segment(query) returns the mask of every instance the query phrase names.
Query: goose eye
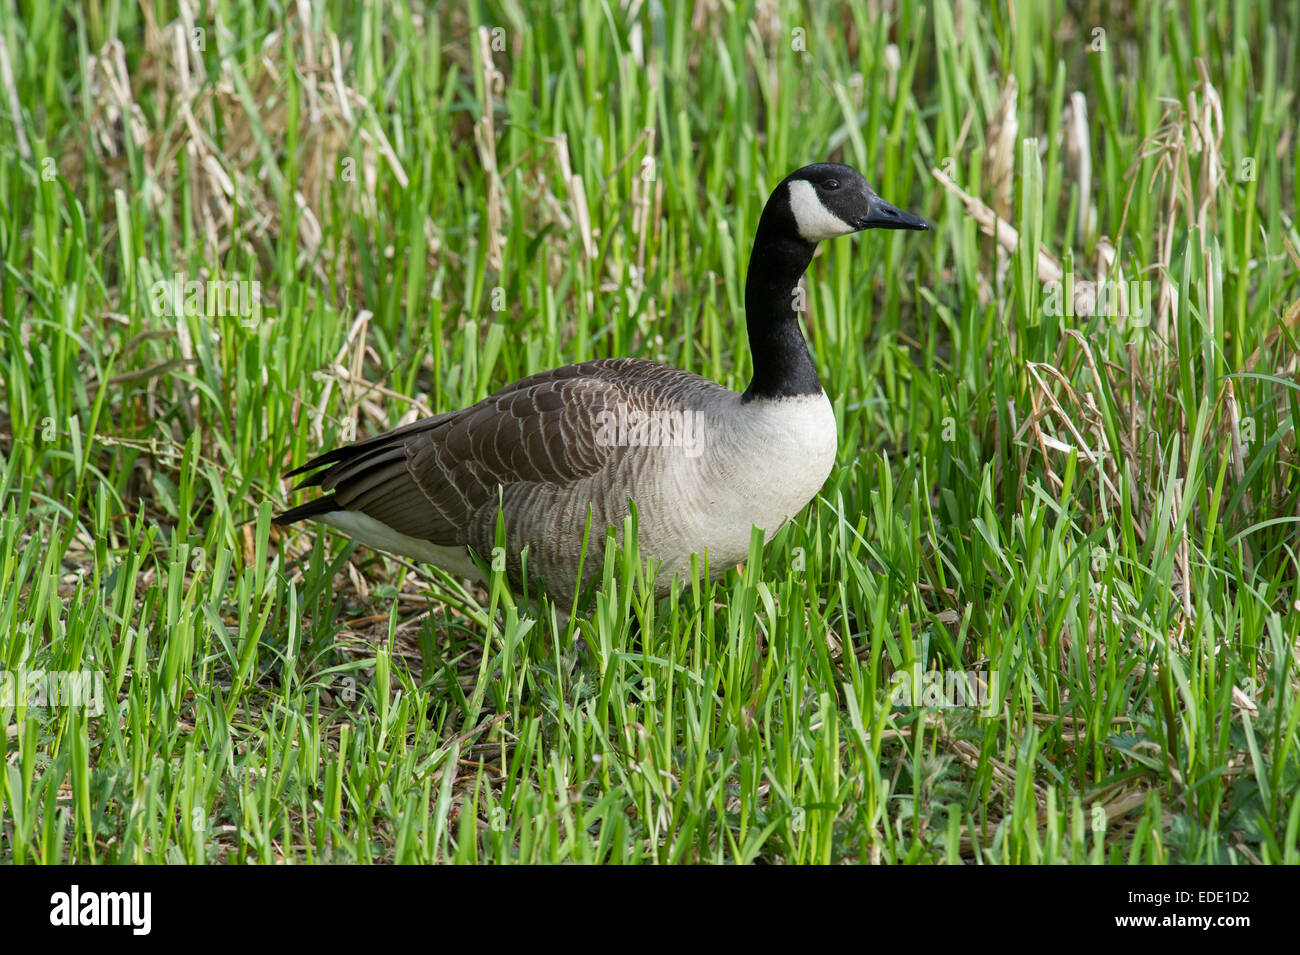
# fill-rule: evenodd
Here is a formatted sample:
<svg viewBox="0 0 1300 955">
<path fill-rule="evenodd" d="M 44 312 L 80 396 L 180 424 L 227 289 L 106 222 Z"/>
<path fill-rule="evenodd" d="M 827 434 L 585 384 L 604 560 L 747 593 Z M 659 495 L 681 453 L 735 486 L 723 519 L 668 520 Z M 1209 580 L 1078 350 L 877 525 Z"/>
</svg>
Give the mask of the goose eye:
<svg viewBox="0 0 1300 955">
<path fill-rule="evenodd" d="M 832 179 L 822 182 L 822 187 L 824 190 L 831 191 L 838 189 L 840 184 L 839 184 L 838 180 Z"/>
</svg>

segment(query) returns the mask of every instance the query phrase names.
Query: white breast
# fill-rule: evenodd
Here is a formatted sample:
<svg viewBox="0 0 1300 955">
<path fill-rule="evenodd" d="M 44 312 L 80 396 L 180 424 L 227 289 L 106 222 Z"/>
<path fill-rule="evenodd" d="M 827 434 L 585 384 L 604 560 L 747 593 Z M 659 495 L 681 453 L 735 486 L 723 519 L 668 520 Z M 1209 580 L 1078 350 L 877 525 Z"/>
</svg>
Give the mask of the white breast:
<svg viewBox="0 0 1300 955">
<path fill-rule="evenodd" d="M 767 542 L 818 493 L 833 467 L 837 445 L 836 422 L 825 392 L 816 395 L 740 402 L 740 395 L 730 395 L 713 408 L 700 435 L 702 452 L 693 462 L 683 457 L 670 491 L 659 503 L 660 527 L 641 523 L 642 550 L 664 560 L 662 580 L 676 573 L 689 574 L 689 553 L 708 550 L 710 571 L 718 574 L 748 557 L 752 527 L 760 527 Z"/>
</svg>

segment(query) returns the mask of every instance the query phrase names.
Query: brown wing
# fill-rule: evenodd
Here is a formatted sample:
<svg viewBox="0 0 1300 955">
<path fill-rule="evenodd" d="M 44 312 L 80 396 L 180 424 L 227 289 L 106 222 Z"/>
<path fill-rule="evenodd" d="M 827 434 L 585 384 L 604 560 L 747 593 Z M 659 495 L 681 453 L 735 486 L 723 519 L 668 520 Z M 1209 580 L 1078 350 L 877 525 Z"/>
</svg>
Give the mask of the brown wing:
<svg viewBox="0 0 1300 955">
<path fill-rule="evenodd" d="M 279 515 L 276 522 L 287 523 L 341 509 L 358 511 L 404 534 L 442 545 L 468 544 L 475 515 L 497 500 L 498 488 L 523 484 L 564 486 L 594 475 L 610 466 L 622 449 L 596 443 L 600 413 L 624 407 L 648 408 L 699 385 L 719 387 L 703 378 L 670 366 L 637 359 L 613 359 L 575 364 L 522 379 L 466 409 L 432 417 L 320 456 L 290 474 L 299 474 L 332 465 L 306 479 L 300 486 L 318 486 L 332 494 Z"/>
</svg>

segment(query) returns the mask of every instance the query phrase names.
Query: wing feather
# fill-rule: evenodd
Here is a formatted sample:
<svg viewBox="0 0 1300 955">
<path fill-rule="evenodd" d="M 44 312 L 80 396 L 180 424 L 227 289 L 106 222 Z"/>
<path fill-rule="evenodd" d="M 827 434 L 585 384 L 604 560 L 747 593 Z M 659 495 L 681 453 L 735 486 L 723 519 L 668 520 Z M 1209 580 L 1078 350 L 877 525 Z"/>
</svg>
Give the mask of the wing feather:
<svg viewBox="0 0 1300 955">
<path fill-rule="evenodd" d="M 359 511 L 403 534 L 444 546 L 474 544 L 474 536 L 490 524 L 485 509 L 495 512 L 499 486 L 513 492 L 513 501 L 540 501 L 547 488 L 563 488 L 613 467 L 625 449 L 603 445 L 596 440 L 601 412 L 679 406 L 699 389 L 720 388 L 711 381 L 673 367 L 638 359 L 613 359 L 575 364 L 521 379 L 470 407 L 428 418 L 320 455 L 289 474 L 311 473 L 299 486 L 318 486 L 332 494 L 336 508 Z M 287 520 L 318 515 L 328 497 L 280 515 Z M 510 520 L 517 525 L 524 518 L 515 513 Z"/>
</svg>

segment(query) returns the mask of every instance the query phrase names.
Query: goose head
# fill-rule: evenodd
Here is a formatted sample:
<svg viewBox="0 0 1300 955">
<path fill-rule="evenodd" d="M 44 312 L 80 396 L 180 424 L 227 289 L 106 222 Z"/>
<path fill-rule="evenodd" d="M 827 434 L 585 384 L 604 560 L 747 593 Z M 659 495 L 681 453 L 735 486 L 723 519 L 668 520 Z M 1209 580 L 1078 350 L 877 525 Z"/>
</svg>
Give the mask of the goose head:
<svg viewBox="0 0 1300 955">
<path fill-rule="evenodd" d="M 790 174 L 775 190 L 768 207 L 779 219 L 778 228 L 808 243 L 814 243 L 868 229 L 893 229 L 926 230 L 930 227 L 924 219 L 899 209 L 878 195 L 869 185 L 861 173 L 851 166 L 835 163 L 818 163 L 803 167 Z"/>
<path fill-rule="evenodd" d="M 754 375 L 742 398 L 747 404 L 758 399 L 822 394 L 822 387 L 799 326 L 801 303 L 798 285 L 820 242 L 872 228 L 929 230 L 926 220 L 901 210 L 880 197 L 854 167 L 836 163 L 817 163 L 795 170 L 775 187 L 760 217 L 746 279 L 745 306 Z"/>
</svg>

